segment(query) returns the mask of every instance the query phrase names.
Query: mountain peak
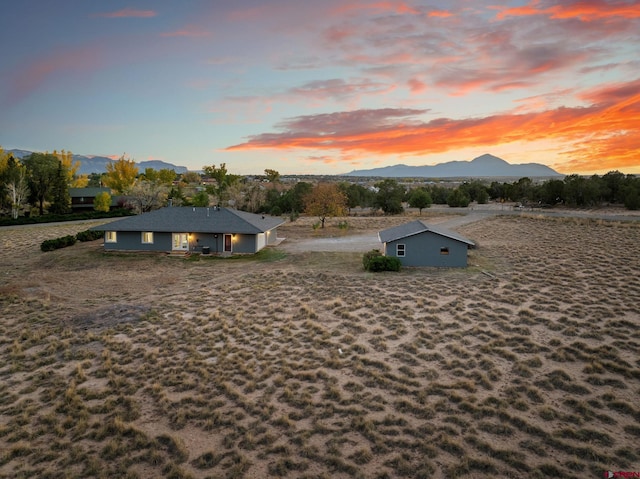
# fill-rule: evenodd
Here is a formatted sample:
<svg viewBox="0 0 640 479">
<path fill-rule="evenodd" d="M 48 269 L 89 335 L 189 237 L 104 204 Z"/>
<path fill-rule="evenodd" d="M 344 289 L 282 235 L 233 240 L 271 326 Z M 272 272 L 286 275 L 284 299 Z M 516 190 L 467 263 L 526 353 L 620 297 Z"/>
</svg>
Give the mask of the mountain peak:
<svg viewBox="0 0 640 479">
<path fill-rule="evenodd" d="M 477 164 L 482 164 L 495 166 L 500 165 L 509 165 L 509 163 L 502 159 L 493 155 L 487 153 L 473 159 L 470 163 Z"/>
<path fill-rule="evenodd" d="M 511 164 L 500 158 L 487 153 L 480 156 L 470 161 L 453 161 L 432 165 L 418 166 L 396 165 L 366 170 L 355 170 L 345 175 L 350 176 L 393 177 L 397 178 L 404 177 L 459 178 L 523 177 L 553 177 L 564 176 L 545 165 L 536 163 L 520 164 Z"/>
</svg>

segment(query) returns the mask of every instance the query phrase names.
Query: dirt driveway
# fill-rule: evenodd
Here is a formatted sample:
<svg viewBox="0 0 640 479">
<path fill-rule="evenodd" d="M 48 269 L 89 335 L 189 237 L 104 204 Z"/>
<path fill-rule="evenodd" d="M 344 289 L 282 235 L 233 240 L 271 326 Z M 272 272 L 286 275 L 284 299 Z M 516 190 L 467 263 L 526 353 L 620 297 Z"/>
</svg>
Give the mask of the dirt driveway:
<svg viewBox="0 0 640 479">
<path fill-rule="evenodd" d="M 378 237 L 378 233 L 379 229 L 369 231 L 365 233 L 347 235 L 335 237 L 310 237 L 291 239 L 287 238 L 277 247 L 289 253 L 316 252 L 365 252 L 374 249 L 382 249 L 382 244 Z M 437 224 L 442 227 L 452 229 L 487 218 L 496 214 L 495 212 L 479 211 L 471 211 L 467 214 L 460 214 L 453 216 L 447 216 L 428 218 L 423 218 L 427 223 Z M 418 217 L 407 217 L 401 222 L 404 223 L 418 219 Z"/>
</svg>

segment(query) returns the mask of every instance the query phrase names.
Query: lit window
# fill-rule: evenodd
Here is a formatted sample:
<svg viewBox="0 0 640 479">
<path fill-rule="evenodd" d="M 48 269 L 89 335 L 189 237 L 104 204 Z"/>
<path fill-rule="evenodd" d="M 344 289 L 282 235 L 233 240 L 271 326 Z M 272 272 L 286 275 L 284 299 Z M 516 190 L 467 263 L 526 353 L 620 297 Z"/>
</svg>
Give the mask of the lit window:
<svg viewBox="0 0 640 479">
<path fill-rule="evenodd" d="M 443 255 L 448 255 L 449 253 L 449 248 L 447 247 L 441 247 L 440 250 L 440 254 Z"/>
<path fill-rule="evenodd" d="M 145 244 L 153 244 L 153 232 L 143 232 L 142 235 L 142 243 Z"/>
<path fill-rule="evenodd" d="M 107 231 L 105 234 L 105 242 L 108 243 L 116 243 L 117 241 L 117 233 L 114 231 Z"/>
<path fill-rule="evenodd" d="M 404 257 L 405 255 L 405 244 L 397 244 L 396 252 L 396 256 L 399 257 Z"/>
</svg>

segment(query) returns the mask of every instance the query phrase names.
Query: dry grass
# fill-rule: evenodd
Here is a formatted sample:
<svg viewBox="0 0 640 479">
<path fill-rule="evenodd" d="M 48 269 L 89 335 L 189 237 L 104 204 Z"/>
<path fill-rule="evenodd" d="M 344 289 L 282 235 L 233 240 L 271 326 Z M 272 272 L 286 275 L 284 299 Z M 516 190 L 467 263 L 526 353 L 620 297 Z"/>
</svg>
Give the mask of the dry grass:
<svg viewBox="0 0 640 479">
<path fill-rule="evenodd" d="M 470 253 L 470 267 L 465 270 L 406 269 L 396 274 L 372 274 L 362 271 L 360 253 L 312 253 L 281 255 L 279 261 L 186 261 L 160 256 L 104 255 L 98 242 L 47 253 L 37 250 L 41 240 L 86 229 L 88 224 L 1 230 L 0 327 L 0 477 L 110 477 L 479 477 L 599 477 L 603 470 L 631 470 L 639 464 L 640 331 L 639 224 L 499 216 L 458 229 L 481 246 Z M 385 228 L 408 218 L 354 218 L 345 234 Z M 280 235 L 292 237 L 317 234 L 303 221 L 286 225 Z"/>
</svg>

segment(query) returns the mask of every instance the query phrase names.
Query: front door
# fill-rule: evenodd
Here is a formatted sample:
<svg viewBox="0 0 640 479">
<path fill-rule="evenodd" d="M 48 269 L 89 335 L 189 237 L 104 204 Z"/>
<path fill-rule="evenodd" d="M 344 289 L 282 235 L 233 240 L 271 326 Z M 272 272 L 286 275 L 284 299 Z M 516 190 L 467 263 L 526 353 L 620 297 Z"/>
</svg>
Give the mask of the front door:
<svg viewBox="0 0 640 479">
<path fill-rule="evenodd" d="M 224 237 L 224 252 L 231 252 L 232 250 L 232 235 L 230 234 L 225 234 Z"/>
<path fill-rule="evenodd" d="M 172 250 L 177 251 L 188 251 L 189 247 L 188 234 L 186 233 L 173 233 L 172 238 Z"/>
</svg>

